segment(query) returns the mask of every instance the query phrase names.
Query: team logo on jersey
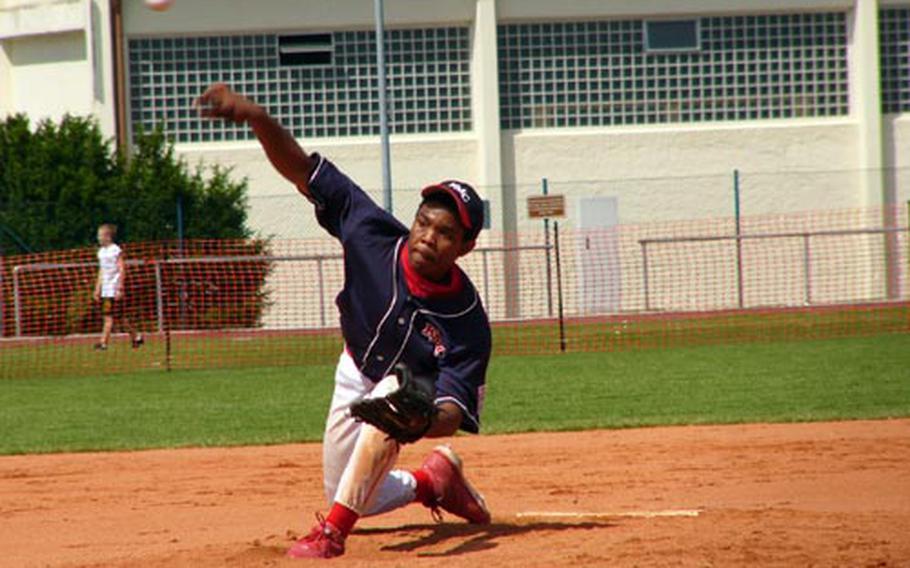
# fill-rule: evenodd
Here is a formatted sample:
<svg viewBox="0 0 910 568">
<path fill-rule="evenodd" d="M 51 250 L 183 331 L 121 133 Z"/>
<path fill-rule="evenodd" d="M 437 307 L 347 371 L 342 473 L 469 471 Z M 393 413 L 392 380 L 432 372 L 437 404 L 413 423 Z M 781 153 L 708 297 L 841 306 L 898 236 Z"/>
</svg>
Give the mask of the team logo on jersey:
<svg viewBox="0 0 910 568">
<path fill-rule="evenodd" d="M 435 345 L 433 353 L 435 357 L 439 358 L 445 355 L 446 349 L 442 340 L 442 335 L 436 327 L 429 323 L 427 323 L 421 332 L 422 335 Z"/>
</svg>

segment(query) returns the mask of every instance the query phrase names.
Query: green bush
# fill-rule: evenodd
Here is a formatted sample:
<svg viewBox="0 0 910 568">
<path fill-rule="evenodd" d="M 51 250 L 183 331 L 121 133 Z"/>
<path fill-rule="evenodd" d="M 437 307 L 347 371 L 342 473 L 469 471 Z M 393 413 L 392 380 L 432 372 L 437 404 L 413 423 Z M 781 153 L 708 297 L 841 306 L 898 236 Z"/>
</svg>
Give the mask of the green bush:
<svg viewBox="0 0 910 568">
<path fill-rule="evenodd" d="M 16 265 L 46 262 L 80 263 L 80 268 L 29 272 L 20 275 L 20 325 L 23 335 L 53 336 L 98 331 L 99 305 L 91 300 L 95 274 L 95 232 L 100 223 L 116 223 L 128 259 L 153 261 L 194 256 L 259 256 L 267 252 L 267 241 L 253 239 L 246 225 L 246 180 L 232 180 L 229 169 L 193 167 L 177 157 L 162 130 L 136 134 L 129 158 L 120 155 L 92 119 L 66 115 L 59 123 L 44 121 L 33 127 L 26 116 L 16 114 L 0 122 L 0 308 L 2 335 L 12 335 L 14 328 L 12 270 Z M 263 285 L 271 267 L 265 260 L 238 264 L 166 265 L 161 270 L 161 297 L 157 296 L 153 264 L 131 267 L 126 283 L 130 315 L 145 329 L 157 329 L 159 300 L 169 329 L 210 329 L 258 327 L 269 299 Z M 182 211 L 184 241 L 178 243 L 178 209 Z"/>
<path fill-rule="evenodd" d="M 120 229 L 119 239 L 133 241 L 172 240 L 178 237 L 177 211 L 179 202 L 184 221 L 184 237 L 188 239 L 242 239 L 251 236 L 246 226 L 246 180 L 231 180 L 230 171 L 216 166 L 191 168 L 175 155 L 173 147 L 160 129 L 149 133 L 137 132 L 129 159 L 123 158 L 103 135 L 94 119 L 66 116 L 58 123 L 43 121 L 33 128 L 27 117 L 15 114 L 0 123 L 0 252 L 11 254 L 31 250 L 35 252 L 81 247 L 93 243 L 96 226 L 104 222 L 116 223 Z"/>
</svg>

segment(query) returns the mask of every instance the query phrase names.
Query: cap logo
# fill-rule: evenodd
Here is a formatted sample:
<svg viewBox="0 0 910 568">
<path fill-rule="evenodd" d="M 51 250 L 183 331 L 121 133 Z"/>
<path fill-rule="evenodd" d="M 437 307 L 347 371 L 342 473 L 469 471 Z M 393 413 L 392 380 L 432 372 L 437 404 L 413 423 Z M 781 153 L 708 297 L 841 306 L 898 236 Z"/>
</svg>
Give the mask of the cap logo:
<svg viewBox="0 0 910 568">
<path fill-rule="evenodd" d="M 452 189 L 456 191 L 460 195 L 461 199 L 464 203 L 469 203 L 471 199 L 467 189 L 459 183 L 455 182 L 447 182 L 447 186 Z"/>
</svg>

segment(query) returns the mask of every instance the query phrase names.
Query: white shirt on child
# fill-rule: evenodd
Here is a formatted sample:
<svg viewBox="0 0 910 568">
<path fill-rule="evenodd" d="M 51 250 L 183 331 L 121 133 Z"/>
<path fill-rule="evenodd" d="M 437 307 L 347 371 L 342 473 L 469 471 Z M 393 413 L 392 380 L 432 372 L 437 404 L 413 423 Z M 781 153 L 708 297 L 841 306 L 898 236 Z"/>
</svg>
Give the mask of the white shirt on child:
<svg viewBox="0 0 910 568">
<path fill-rule="evenodd" d="M 114 298 L 122 276 L 118 264 L 121 253 L 121 248 L 115 243 L 106 246 L 100 247 L 97 253 L 101 276 L 101 296 L 104 298 Z"/>
</svg>

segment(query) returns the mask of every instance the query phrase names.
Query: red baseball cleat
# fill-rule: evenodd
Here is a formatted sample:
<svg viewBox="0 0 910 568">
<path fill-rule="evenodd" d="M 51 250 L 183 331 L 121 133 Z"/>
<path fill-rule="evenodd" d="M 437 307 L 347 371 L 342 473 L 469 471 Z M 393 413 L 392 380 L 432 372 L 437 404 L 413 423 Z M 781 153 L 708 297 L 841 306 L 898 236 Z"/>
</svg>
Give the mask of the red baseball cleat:
<svg viewBox="0 0 910 568">
<path fill-rule="evenodd" d="M 300 539 L 287 551 L 286 556 L 294 559 L 309 558 L 317 558 L 328 559 L 343 555 L 345 550 L 344 543 L 344 538 L 338 530 L 324 519 L 321 515 L 317 514 L 317 524 L 308 535 Z"/>
<path fill-rule="evenodd" d="M 440 508 L 473 524 L 490 524 L 491 517 L 482 495 L 474 489 L 464 476 L 462 468 L 462 461 L 450 446 L 442 445 L 436 447 L 423 463 L 421 469 L 427 473 L 431 480 L 435 496 L 435 501 L 423 503 L 437 513 Z"/>
</svg>

